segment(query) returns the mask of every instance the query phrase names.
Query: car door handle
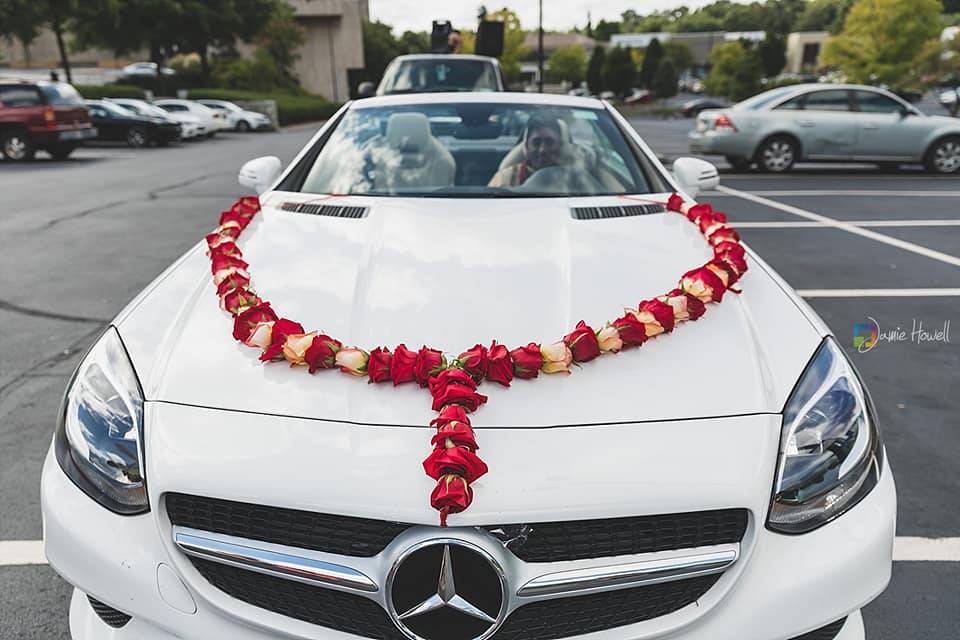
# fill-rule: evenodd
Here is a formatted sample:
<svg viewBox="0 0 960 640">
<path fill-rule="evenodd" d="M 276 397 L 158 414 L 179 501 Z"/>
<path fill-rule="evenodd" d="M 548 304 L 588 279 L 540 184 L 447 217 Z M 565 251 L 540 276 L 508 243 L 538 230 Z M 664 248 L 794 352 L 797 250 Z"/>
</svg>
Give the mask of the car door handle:
<svg viewBox="0 0 960 640">
<path fill-rule="evenodd" d="M 815 122 L 808 120 L 798 120 L 797 123 L 799 126 L 806 127 L 811 127 L 815 126 Z"/>
</svg>

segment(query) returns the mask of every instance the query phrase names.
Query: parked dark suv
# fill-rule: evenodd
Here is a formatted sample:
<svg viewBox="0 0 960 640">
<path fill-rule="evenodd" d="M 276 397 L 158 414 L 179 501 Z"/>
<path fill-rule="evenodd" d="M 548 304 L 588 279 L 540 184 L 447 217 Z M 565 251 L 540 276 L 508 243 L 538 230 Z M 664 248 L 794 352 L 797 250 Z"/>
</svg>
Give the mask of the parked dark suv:
<svg viewBox="0 0 960 640">
<path fill-rule="evenodd" d="M 0 79 L 0 151 L 7 160 L 30 160 L 39 148 L 58 159 L 66 158 L 86 139 L 95 138 L 97 131 L 93 126 L 87 109 L 79 93 L 69 84 L 49 81 L 33 82 Z"/>
</svg>

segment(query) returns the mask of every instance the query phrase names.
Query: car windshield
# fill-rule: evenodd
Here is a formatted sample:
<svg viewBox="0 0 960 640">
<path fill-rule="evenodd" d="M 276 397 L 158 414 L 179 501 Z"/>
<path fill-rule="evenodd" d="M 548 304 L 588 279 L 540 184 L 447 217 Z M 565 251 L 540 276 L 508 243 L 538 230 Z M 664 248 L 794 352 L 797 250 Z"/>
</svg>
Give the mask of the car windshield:
<svg viewBox="0 0 960 640">
<path fill-rule="evenodd" d="M 419 59 L 401 61 L 390 68 L 383 80 L 380 92 L 386 94 L 461 91 L 497 91 L 498 87 L 495 69 L 491 63 L 479 60 Z"/>
<path fill-rule="evenodd" d="M 279 189 L 324 194 L 398 195 L 442 197 L 510 197 L 608 195 L 664 191 L 662 182 L 650 165 L 638 157 L 608 112 L 603 109 L 545 105 L 467 102 L 456 104 L 432 104 L 353 108 L 340 120 L 319 152 L 308 153 Z"/>
<path fill-rule="evenodd" d="M 71 85 L 64 83 L 45 82 L 38 85 L 45 97 L 47 104 L 54 106 L 75 106 L 83 104 L 83 100 L 80 94 Z"/>
<path fill-rule="evenodd" d="M 91 106 L 96 106 L 101 108 L 112 115 L 118 117 L 129 117 L 132 115 L 136 115 L 135 112 L 122 106 L 108 102 L 96 102 L 94 103 L 90 103 Z"/>
<path fill-rule="evenodd" d="M 148 103 L 120 102 L 115 102 L 120 106 L 136 113 L 140 115 L 163 118 L 165 119 L 169 118 L 169 114 L 165 111 Z"/>
</svg>

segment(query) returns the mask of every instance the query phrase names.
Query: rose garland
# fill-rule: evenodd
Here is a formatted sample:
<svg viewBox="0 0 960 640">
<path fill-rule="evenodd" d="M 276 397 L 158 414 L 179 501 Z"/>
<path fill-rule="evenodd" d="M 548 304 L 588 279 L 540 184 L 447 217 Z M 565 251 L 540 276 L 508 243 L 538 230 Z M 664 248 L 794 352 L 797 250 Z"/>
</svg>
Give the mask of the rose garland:
<svg viewBox="0 0 960 640">
<path fill-rule="evenodd" d="M 380 346 L 369 352 L 354 346 L 344 347 L 340 341 L 317 331 L 306 332 L 300 323 L 281 317 L 250 286 L 250 274 L 236 241 L 260 209 L 258 197 L 243 197 L 220 216 L 219 226 L 206 236 L 214 282 L 223 309 L 234 316 L 233 338 L 244 344 L 261 350 L 260 361 L 287 361 L 292 366 L 304 366 L 311 374 L 321 369 L 339 368 L 341 372 L 368 379 L 369 383 L 416 383 L 430 391 L 437 416 L 430 423 L 436 430 L 431 442 L 434 448 L 422 464 L 426 473 L 437 482 L 431 496 L 431 505 L 440 512 L 441 526 L 446 526 L 448 514 L 463 512 L 473 501 L 472 484 L 489 470 L 477 454 L 478 447 L 469 416 L 488 400 L 476 388 L 485 379 L 509 387 L 513 378 L 532 379 L 542 373 L 571 373 L 571 366 L 626 348 L 638 347 L 650 338 L 673 331 L 677 323 L 696 320 L 706 312 L 706 303 L 720 302 L 727 289 L 740 293 L 733 287 L 746 271 L 745 251 L 735 230 L 728 225 L 726 216 L 706 204 L 690 205 L 675 193 L 664 203 L 669 211 L 681 213 L 697 226 L 712 247 L 715 258 L 681 276 L 678 288 L 642 302 L 596 332 L 582 320 L 562 340 L 545 346 L 534 342 L 511 350 L 494 340 L 489 347 L 477 344 L 449 362 L 441 351 L 424 346 L 416 352 L 401 344 L 391 350 Z"/>
</svg>

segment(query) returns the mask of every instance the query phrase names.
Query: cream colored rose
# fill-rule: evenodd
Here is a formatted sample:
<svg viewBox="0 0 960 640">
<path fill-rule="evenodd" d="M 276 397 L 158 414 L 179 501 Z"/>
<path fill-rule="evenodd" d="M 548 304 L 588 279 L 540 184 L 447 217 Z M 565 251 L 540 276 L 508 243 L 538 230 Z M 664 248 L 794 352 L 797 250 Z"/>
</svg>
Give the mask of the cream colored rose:
<svg viewBox="0 0 960 640">
<path fill-rule="evenodd" d="M 254 326 L 254 327 L 244 344 L 248 346 L 265 349 L 270 345 L 272 337 L 272 330 L 274 323 L 272 320 L 267 322 L 261 322 Z"/>
<path fill-rule="evenodd" d="M 706 284 L 703 280 L 698 278 L 684 277 L 681 282 L 681 289 L 685 292 L 697 298 L 703 302 L 707 303 L 713 300 L 713 288 Z"/>
<path fill-rule="evenodd" d="M 573 354 L 563 340 L 549 345 L 541 346 L 541 354 L 543 358 L 543 363 L 540 369 L 545 373 L 549 374 L 562 372 L 570 374 L 570 367 L 573 361 Z"/>
<path fill-rule="evenodd" d="M 240 275 L 248 279 L 250 278 L 249 273 L 243 269 L 235 266 L 231 266 L 223 269 L 221 269 L 214 273 L 213 278 L 215 285 L 219 286 L 222 282 L 235 273 Z"/>
<path fill-rule="evenodd" d="M 649 338 L 660 334 L 664 332 L 664 328 L 650 311 L 643 310 L 643 311 L 630 309 L 630 312 L 638 321 L 644 324 L 645 330 L 645 335 Z"/>
<path fill-rule="evenodd" d="M 605 353 L 610 352 L 616 353 L 622 349 L 623 343 L 618 330 L 614 326 L 608 326 L 600 330 L 597 334 L 598 341 L 601 352 Z"/>
<path fill-rule="evenodd" d="M 369 355 L 361 349 L 354 347 L 347 347 L 339 350 L 336 354 L 335 359 L 335 363 L 343 372 L 358 376 L 366 375 L 367 365 Z"/>
<path fill-rule="evenodd" d="M 673 307 L 674 317 L 676 322 L 684 322 L 689 320 L 690 316 L 687 307 L 687 300 L 685 296 L 664 296 L 657 298 Z"/>
<path fill-rule="evenodd" d="M 312 332 L 301 334 L 289 334 L 286 339 L 282 347 L 284 357 L 293 366 L 306 364 L 304 357 L 307 350 L 308 350 L 317 334 L 317 332 Z"/>
</svg>

